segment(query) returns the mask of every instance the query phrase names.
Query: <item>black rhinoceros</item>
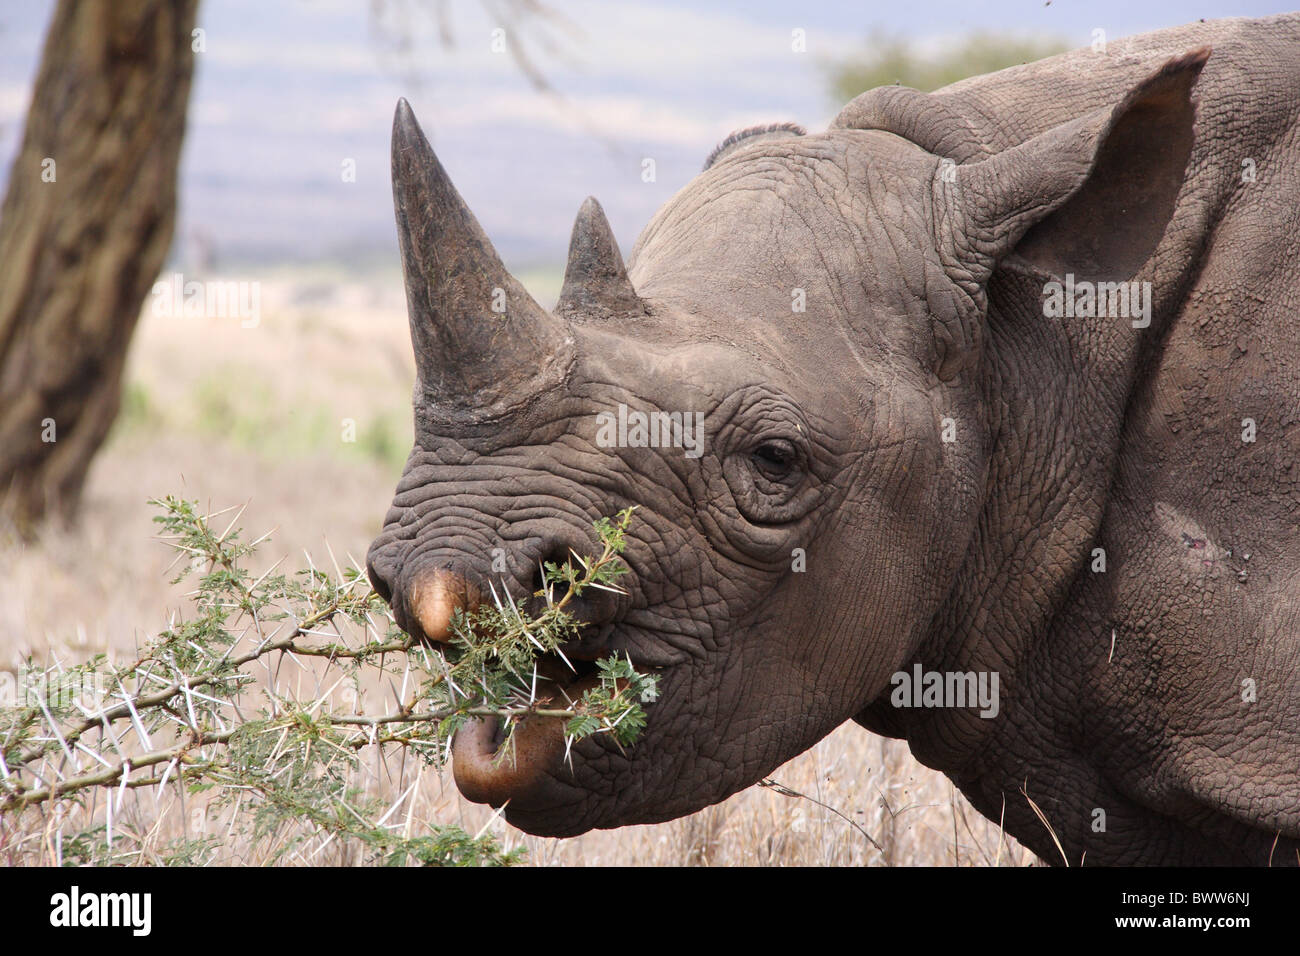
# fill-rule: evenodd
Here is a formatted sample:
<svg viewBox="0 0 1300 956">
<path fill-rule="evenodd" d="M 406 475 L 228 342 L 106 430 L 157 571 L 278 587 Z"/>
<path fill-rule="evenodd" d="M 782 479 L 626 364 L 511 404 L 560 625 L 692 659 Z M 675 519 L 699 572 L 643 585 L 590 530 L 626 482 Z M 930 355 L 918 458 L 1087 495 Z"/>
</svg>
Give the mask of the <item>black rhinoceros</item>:
<svg viewBox="0 0 1300 956">
<path fill-rule="evenodd" d="M 564 763 L 546 720 L 523 725 L 516 761 L 493 761 L 494 728 L 463 729 L 454 743 L 454 776 L 469 799 L 507 805 L 507 819 L 531 833 L 561 835 L 685 815 L 749 786 L 847 720 L 907 741 L 918 760 L 947 774 L 975 806 L 1045 858 L 1061 862 L 1036 803 L 1072 864 L 1293 863 L 1300 852 L 1300 466 L 1300 16 L 1192 24 L 967 80 L 928 95 L 896 86 L 864 92 L 822 134 L 775 126 L 736 136 L 650 222 L 624 265 L 599 205 L 589 199 L 577 218 L 563 292 L 554 311 L 543 310 L 507 272 L 402 101 L 394 118 L 393 180 L 418 378 L 414 396 L 415 444 L 367 567 L 402 627 L 422 639 L 445 640 L 452 611 L 503 582 L 516 597 L 535 590 L 538 561 L 596 549 L 593 519 L 638 505 L 627 552 L 629 594 L 575 602 L 589 636 L 568 649 L 575 660 L 617 652 L 661 675 L 644 736 L 626 752 L 601 736 L 582 740 Z M 701 443 L 597 440 L 609 416 L 657 413 L 703 423 Z"/>
</svg>

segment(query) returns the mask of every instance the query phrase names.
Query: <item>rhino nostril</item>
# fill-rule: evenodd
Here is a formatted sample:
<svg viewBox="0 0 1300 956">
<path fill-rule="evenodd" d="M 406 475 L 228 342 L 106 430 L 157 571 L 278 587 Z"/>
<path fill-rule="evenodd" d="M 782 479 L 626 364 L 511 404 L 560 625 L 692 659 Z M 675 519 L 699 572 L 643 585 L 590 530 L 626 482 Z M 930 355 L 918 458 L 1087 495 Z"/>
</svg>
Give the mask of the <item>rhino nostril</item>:
<svg viewBox="0 0 1300 956">
<path fill-rule="evenodd" d="M 387 603 L 391 604 L 392 591 L 387 581 L 377 570 L 373 562 L 368 558 L 366 562 L 366 568 L 367 576 L 375 592 Z"/>
<path fill-rule="evenodd" d="M 578 563 L 568 549 L 563 547 L 556 547 L 538 561 L 533 577 L 533 587 L 531 593 L 535 594 L 546 590 L 548 585 L 556 602 L 562 600 L 569 590 L 568 584 L 563 581 L 547 581 L 545 571 L 546 566 L 561 567 L 568 561 L 578 568 Z"/>
<path fill-rule="evenodd" d="M 577 621 L 585 626 L 575 641 L 566 646 L 566 652 L 573 650 L 579 659 L 590 659 L 589 650 L 593 655 L 604 643 L 601 626 L 614 621 L 620 605 L 619 595 L 606 589 L 588 586 L 570 597 L 568 584 L 563 581 L 546 582 L 545 566 L 560 567 L 570 561 L 578 571 L 577 577 L 581 579 L 582 569 L 566 546 L 557 546 L 545 555 L 536 565 L 533 578 L 532 599 L 529 605 L 529 612 L 540 614 L 546 599 L 538 594 L 549 588 L 555 603 L 564 603 L 564 610 Z"/>
</svg>

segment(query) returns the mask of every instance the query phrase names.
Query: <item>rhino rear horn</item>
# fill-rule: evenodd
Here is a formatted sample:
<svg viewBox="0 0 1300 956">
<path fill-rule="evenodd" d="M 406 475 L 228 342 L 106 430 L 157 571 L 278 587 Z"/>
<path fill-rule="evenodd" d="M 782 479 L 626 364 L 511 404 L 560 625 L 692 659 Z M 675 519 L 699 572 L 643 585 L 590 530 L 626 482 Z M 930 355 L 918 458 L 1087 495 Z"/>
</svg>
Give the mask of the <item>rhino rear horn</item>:
<svg viewBox="0 0 1300 956">
<path fill-rule="evenodd" d="M 545 311 L 506 269 L 487 236 L 458 193 L 422 131 L 406 99 L 400 99 L 393 121 L 391 166 L 395 208 L 412 338 L 420 386 L 426 399 L 437 406 L 462 409 L 484 409 L 498 404 L 556 366 L 568 340 L 563 323 Z"/>
<path fill-rule="evenodd" d="M 588 197 L 581 207 L 573 227 L 564 281 L 556 309 L 559 314 L 604 315 L 623 315 L 644 313 L 644 306 L 628 277 L 624 263 L 608 221 L 600 204 L 594 197 Z"/>
</svg>

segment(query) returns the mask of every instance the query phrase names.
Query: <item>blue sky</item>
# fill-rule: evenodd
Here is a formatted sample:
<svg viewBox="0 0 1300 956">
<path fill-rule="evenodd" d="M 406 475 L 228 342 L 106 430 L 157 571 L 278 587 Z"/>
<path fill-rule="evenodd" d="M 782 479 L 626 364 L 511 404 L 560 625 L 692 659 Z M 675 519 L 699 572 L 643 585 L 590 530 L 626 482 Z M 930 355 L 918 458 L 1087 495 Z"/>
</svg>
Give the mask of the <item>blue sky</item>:
<svg viewBox="0 0 1300 956">
<path fill-rule="evenodd" d="M 874 27 L 936 47 L 977 29 L 1054 35 L 1082 47 L 1100 27 L 1112 38 L 1207 17 L 1269 14 L 1287 8 L 1260 0 L 1038 1 L 795 2 L 785 0 L 628 2 L 549 0 L 559 19 L 507 28 L 506 43 L 521 43 L 559 94 L 551 98 L 535 92 L 508 54 L 493 53 L 491 31 L 499 25 L 476 0 L 448 0 L 453 48 L 440 43 L 431 0 L 383 0 L 386 17 L 377 20 L 371 0 L 202 0 L 199 16 L 208 49 L 199 55 L 181 178 L 180 256 L 198 236 L 215 246 L 220 262 L 378 258 L 396 263 L 387 144 L 396 97 L 407 95 L 458 186 L 510 264 L 519 267 L 562 262 L 573 215 L 588 193 L 600 198 L 626 251 L 654 210 L 694 175 L 711 147 L 731 130 L 753 123 L 787 119 L 822 128 L 839 108 L 826 89 L 825 64 L 857 51 Z M 24 0 L 0 12 L 0 177 L 8 177 L 53 0 Z M 807 52 L 792 52 L 791 32 L 806 30 Z M 656 182 L 642 182 L 642 160 L 655 159 Z M 342 163 L 356 163 L 356 182 L 343 182 Z"/>
</svg>

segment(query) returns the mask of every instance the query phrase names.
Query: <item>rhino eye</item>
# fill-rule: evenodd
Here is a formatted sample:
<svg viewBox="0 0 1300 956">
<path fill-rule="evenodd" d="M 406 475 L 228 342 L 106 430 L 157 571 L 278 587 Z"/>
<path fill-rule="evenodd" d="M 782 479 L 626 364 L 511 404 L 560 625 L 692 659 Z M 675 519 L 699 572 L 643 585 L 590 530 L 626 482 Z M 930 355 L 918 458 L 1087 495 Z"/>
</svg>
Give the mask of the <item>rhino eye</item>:
<svg viewBox="0 0 1300 956">
<path fill-rule="evenodd" d="M 810 453 L 804 442 L 794 435 L 773 435 L 758 437 L 751 434 L 743 437 L 744 443 L 723 458 L 723 472 L 738 511 L 749 522 L 759 525 L 777 525 L 797 520 L 816 503 L 819 484 L 811 480 Z"/>
<path fill-rule="evenodd" d="M 793 468 L 796 458 L 796 451 L 790 443 L 783 440 L 766 441 L 753 451 L 751 457 L 755 466 L 769 480 L 778 481 L 788 476 Z"/>
</svg>

